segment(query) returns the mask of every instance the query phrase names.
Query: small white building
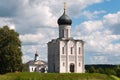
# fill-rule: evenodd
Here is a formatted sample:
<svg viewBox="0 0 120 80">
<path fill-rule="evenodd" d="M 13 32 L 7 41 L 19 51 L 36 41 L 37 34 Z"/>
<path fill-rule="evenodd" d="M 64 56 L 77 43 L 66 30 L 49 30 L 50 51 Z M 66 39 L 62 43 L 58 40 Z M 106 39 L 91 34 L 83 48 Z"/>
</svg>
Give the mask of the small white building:
<svg viewBox="0 0 120 80">
<path fill-rule="evenodd" d="M 82 40 L 76 40 L 71 37 L 70 34 L 72 21 L 68 15 L 66 15 L 66 10 L 64 7 L 64 12 L 62 16 L 58 19 L 59 31 L 59 38 L 55 39 L 51 40 L 53 41 L 48 42 L 48 72 L 52 72 L 65 73 L 83 73 L 85 72 L 84 65 L 84 41 Z"/>
<path fill-rule="evenodd" d="M 34 60 L 32 60 L 26 63 L 27 67 L 30 73 L 31 72 L 39 72 L 46 73 L 48 68 L 47 63 L 41 60 L 39 60 L 39 56 L 36 52 Z"/>
</svg>

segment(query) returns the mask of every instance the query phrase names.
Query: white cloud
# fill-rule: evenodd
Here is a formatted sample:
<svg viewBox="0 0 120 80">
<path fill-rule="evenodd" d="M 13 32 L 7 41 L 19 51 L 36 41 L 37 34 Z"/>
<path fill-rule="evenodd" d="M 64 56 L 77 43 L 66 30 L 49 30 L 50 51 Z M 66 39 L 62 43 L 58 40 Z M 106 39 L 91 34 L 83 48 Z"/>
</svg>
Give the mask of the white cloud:
<svg viewBox="0 0 120 80">
<path fill-rule="evenodd" d="M 24 55 L 28 55 L 31 56 L 31 60 L 33 60 L 34 56 L 34 54 L 36 51 L 36 49 L 39 55 L 40 55 L 40 59 L 43 60 L 47 61 L 47 45 L 48 41 L 50 41 L 52 39 L 56 38 L 58 36 L 57 32 L 59 31 L 53 28 L 43 28 L 39 30 L 40 31 L 34 34 L 29 34 L 21 35 L 20 38 L 22 42 L 23 46 L 22 44 L 22 51 Z"/>
<path fill-rule="evenodd" d="M 59 2 L 56 0 L 51 0 L 53 1 L 47 0 L 21 0 L 15 1 L 13 0 L 8 3 L 10 4 L 7 4 L 7 0 L 1 1 L 2 5 L 1 3 L 0 6 L 3 8 L 0 8 L 0 10 L 2 9 L 3 14 L 0 15 L 6 14 L 5 15 L 3 15 L 8 17 L 11 16 L 12 14 L 12 20 L 11 19 L 10 23 L 14 23 L 14 24 L 16 27 L 16 31 L 20 33 L 20 34 L 24 34 L 28 33 L 27 34 L 36 32 L 39 29 L 37 28 L 46 27 L 57 27 L 57 20 L 59 16 L 63 13 L 63 4 L 64 0 L 60 0 Z M 79 1 L 81 0 L 76 0 L 76 3 L 74 0 L 68 1 L 70 0 L 66 0 L 67 4 L 67 10 L 68 14 L 74 15 L 74 16 L 78 14 L 79 16 L 80 10 L 81 10 L 87 7 L 88 6 L 93 4 L 102 2 L 102 0 L 87 0 Z M 11 11 L 8 11 L 11 13 L 7 14 L 8 12 L 6 13 L 5 12 L 7 11 L 6 7 L 7 7 L 9 6 L 8 10 L 9 9 Z M 72 8 L 77 8 L 75 9 Z M 12 11 L 13 10 L 15 11 Z M 75 10 L 77 11 L 74 11 Z M 10 14 L 11 14 L 11 15 L 9 15 Z"/>
<path fill-rule="evenodd" d="M 91 20 L 83 22 L 80 25 L 76 26 L 75 32 L 76 31 L 78 31 L 74 33 L 76 37 L 76 38 L 83 39 L 85 42 L 85 51 L 89 53 L 89 56 L 91 53 L 91 60 L 90 58 L 88 59 L 94 62 L 92 63 L 98 63 L 96 62 L 100 61 L 100 63 L 113 63 L 111 58 L 113 58 L 110 56 L 116 56 L 114 55 L 119 56 L 120 54 L 120 35 L 117 35 L 113 34 L 116 32 L 120 30 L 120 29 L 119 29 L 117 24 L 119 24 L 120 23 L 119 20 L 119 12 L 112 14 L 108 14 L 103 17 L 103 20 L 99 20 L 98 22 L 98 20 L 94 21 Z M 115 61 L 114 63 L 116 63 Z M 114 30 L 114 33 L 113 32 Z M 94 56 L 95 55 L 97 56 Z"/>
<path fill-rule="evenodd" d="M 8 25 L 10 29 L 16 30 L 15 29 L 15 25 L 13 24 L 9 24 L 11 25 Z"/>
<path fill-rule="evenodd" d="M 40 33 L 36 34 L 30 34 L 20 35 L 21 42 L 22 41 L 25 43 L 27 43 L 32 42 L 30 43 L 34 42 L 38 42 L 44 38 L 45 37 L 41 34 Z"/>
<path fill-rule="evenodd" d="M 85 11 L 81 14 L 87 18 L 92 20 L 98 18 L 98 15 L 106 13 L 106 11 L 102 10 L 100 11 L 96 11 L 92 12 L 88 11 Z"/>
<path fill-rule="evenodd" d="M 108 61 L 107 57 L 103 56 L 93 56 L 91 58 L 90 57 L 91 63 L 96 64 L 104 64 L 108 63 Z"/>
<path fill-rule="evenodd" d="M 1 22 L 0 27 L 2 27 L 6 25 L 11 29 L 14 29 L 15 31 L 15 27 L 14 23 L 9 22 L 13 19 L 9 18 L 4 18 L 0 17 L 0 24 Z"/>
<path fill-rule="evenodd" d="M 119 36 L 120 32 L 119 29 L 120 31 L 120 12 L 117 12 L 117 13 L 105 15 L 103 18 L 104 18 L 103 22 L 105 27 L 109 29 L 114 33 L 112 34 L 118 34 Z"/>
<path fill-rule="evenodd" d="M 89 21 L 82 23 L 81 26 L 84 27 L 84 31 L 86 32 L 88 32 L 86 31 L 91 32 L 101 29 L 103 26 L 101 21 Z"/>
<path fill-rule="evenodd" d="M 114 13 L 114 14 L 109 14 L 104 16 L 104 23 L 108 24 L 108 25 L 115 25 L 115 24 L 119 24 L 120 21 L 120 12 Z M 108 24 L 109 23 L 109 24 Z"/>
<path fill-rule="evenodd" d="M 86 21 L 81 23 L 81 24 L 76 26 L 75 31 L 77 31 L 78 33 L 76 35 L 79 36 L 79 34 L 82 36 L 84 35 L 84 36 L 87 35 L 87 37 L 91 36 L 91 34 L 93 34 L 95 32 L 103 29 L 103 24 L 102 21 Z M 99 34 L 99 32 L 96 33 Z M 76 33 L 76 32 L 75 33 Z M 80 33 L 79 32 L 80 32 Z"/>
<path fill-rule="evenodd" d="M 69 14 L 74 17 L 78 18 L 78 16 L 80 16 L 82 12 L 82 10 L 83 10 L 89 6 L 93 4 L 95 4 L 103 2 L 103 0 L 75 0 L 77 1 L 71 0 L 72 1 L 67 0 L 65 1 L 69 3 L 67 3 L 68 5 L 68 9 L 67 7 L 68 14 Z M 74 7 L 73 8 L 73 6 L 74 6 Z"/>
<path fill-rule="evenodd" d="M 23 55 L 22 58 L 23 61 L 21 62 L 25 63 L 31 60 L 31 57 L 27 55 Z"/>
</svg>

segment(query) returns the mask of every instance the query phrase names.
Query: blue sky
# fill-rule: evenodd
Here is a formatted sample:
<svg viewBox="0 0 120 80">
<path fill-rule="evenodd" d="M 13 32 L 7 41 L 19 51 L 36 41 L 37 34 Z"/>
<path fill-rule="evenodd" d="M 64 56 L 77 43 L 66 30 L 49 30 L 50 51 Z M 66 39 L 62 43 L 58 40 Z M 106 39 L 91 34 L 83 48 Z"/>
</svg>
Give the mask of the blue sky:
<svg viewBox="0 0 120 80">
<path fill-rule="evenodd" d="M 87 9 L 92 11 L 97 10 L 104 10 L 109 13 L 113 13 L 119 11 L 120 10 L 119 5 L 120 1 L 118 0 L 114 0 L 106 1 L 104 0 L 104 2 L 97 4 L 92 5 L 87 8 Z"/>
<path fill-rule="evenodd" d="M 63 14 L 63 2 L 67 2 L 67 14 L 71 17 L 73 22 L 71 32 L 72 37 L 76 39 L 81 39 L 85 41 L 85 64 L 120 64 L 120 35 L 120 4 L 119 6 L 120 0 L 59 0 L 61 1 L 55 0 L 5 0 L 0 0 L 0 27 L 7 25 L 12 29 L 16 30 L 20 35 L 20 39 L 22 42 L 22 50 L 23 54 L 22 58 L 24 63 L 30 60 L 33 60 L 35 52 L 37 51 L 40 57 L 40 59 L 47 61 L 47 42 L 51 40 L 51 39 L 55 39 L 58 38 L 58 26 L 57 21 L 59 17 Z"/>
</svg>

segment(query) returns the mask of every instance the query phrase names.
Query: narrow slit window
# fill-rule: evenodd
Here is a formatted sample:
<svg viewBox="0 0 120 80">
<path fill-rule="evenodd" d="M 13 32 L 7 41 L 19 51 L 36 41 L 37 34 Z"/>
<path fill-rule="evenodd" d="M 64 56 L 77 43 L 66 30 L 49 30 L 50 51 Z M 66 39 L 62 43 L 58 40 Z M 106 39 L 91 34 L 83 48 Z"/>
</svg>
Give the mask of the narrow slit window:
<svg viewBox="0 0 120 80">
<path fill-rule="evenodd" d="M 73 54 L 73 47 L 71 47 L 71 54 Z"/>
<path fill-rule="evenodd" d="M 62 54 L 64 54 L 64 47 L 62 47 Z"/>
<path fill-rule="evenodd" d="M 63 61 L 63 66 L 65 66 L 65 63 Z"/>
<path fill-rule="evenodd" d="M 66 36 L 68 39 L 68 29 L 66 29 Z"/>
<path fill-rule="evenodd" d="M 64 28 L 62 31 L 62 37 L 64 37 Z"/>
<path fill-rule="evenodd" d="M 79 46 L 79 55 L 81 52 L 81 48 Z"/>
<path fill-rule="evenodd" d="M 81 66 L 80 62 L 79 64 L 79 68 Z"/>
</svg>

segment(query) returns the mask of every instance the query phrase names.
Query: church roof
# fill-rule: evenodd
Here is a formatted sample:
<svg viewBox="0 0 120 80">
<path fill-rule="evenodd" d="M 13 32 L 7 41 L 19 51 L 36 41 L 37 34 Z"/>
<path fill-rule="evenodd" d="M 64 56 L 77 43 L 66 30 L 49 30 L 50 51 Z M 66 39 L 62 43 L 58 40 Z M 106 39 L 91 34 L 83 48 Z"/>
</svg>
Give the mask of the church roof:
<svg viewBox="0 0 120 80">
<path fill-rule="evenodd" d="M 36 62 L 34 60 L 32 60 L 26 63 L 27 66 L 32 65 L 30 66 L 36 65 L 35 66 L 42 65 L 46 65 L 48 64 L 44 61 L 39 60 L 37 62 L 36 60 L 37 64 L 34 63 Z"/>
</svg>

